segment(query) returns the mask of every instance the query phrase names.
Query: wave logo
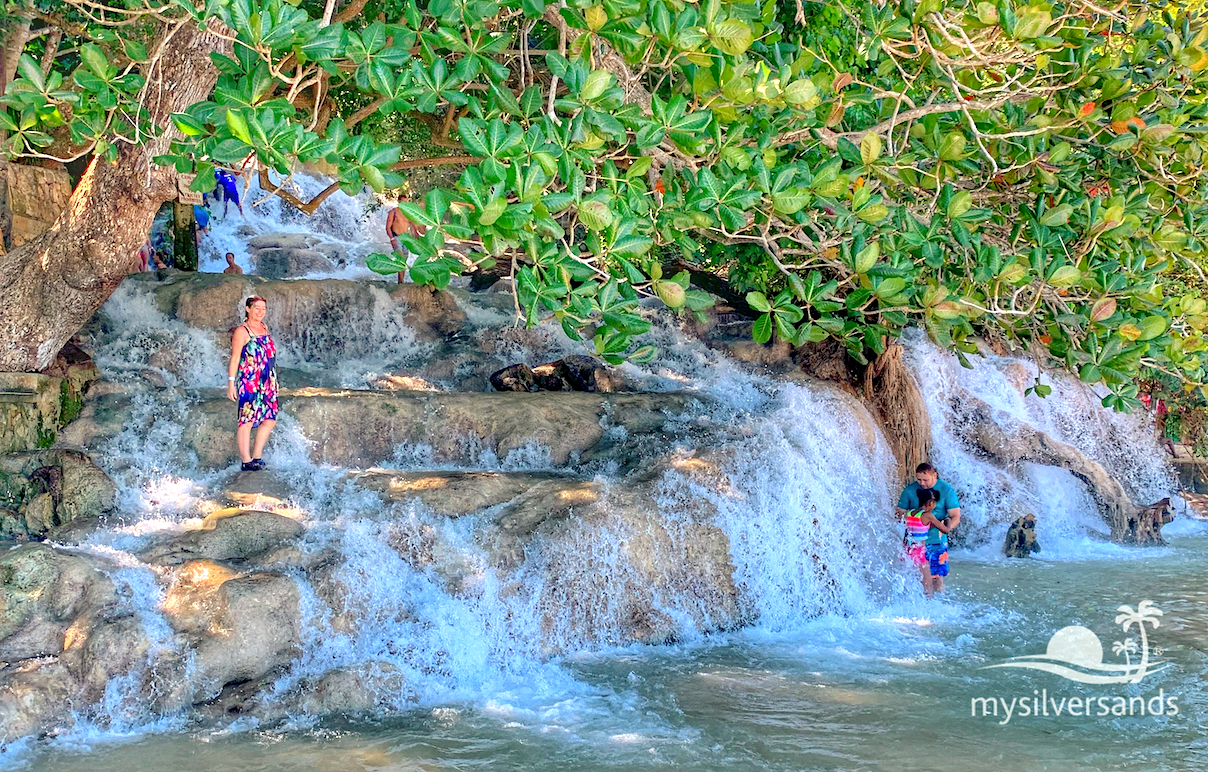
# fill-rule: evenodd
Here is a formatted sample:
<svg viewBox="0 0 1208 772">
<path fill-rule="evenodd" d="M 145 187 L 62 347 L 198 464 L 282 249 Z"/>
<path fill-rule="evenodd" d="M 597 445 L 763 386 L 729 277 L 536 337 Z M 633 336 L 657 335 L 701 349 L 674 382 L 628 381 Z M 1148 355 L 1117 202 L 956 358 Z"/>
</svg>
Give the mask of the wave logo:
<svg viewBox="0 0 1208 772">
<path fill-rule="evenodd" d="M 1146 625 L 1151 624 L 1156 630 L 1163 612 L 1147 600 L 1142 600 L 1135 609 L 1125 604 L 1118 608 L 1115 623 L 1121 625 L 1125 634 L 1135 627 L 1139 630 L 1140 644 L 1134 637 L 1128 636 L 1122 641 L 1113 642 L 1112 653 L 1124 657 L 1124 664 L 1103 663 L 1103 645 L 1095 633 L 1082 626 L 1068 626 L 1059 630 L 1051 637 L 1045 654 L 1016 656 L 1006 662 L 981 668 L 1019 668 L 1037 670 L 1053 673 L 1072 681 L 1088 684 L 1136 683 L 1147 676 L 1169 667 L 1170 663 L 1151 660 Z M 1140 657 L 1134 665 L 1131 657 L 1139 651 Z"/>
</svg>

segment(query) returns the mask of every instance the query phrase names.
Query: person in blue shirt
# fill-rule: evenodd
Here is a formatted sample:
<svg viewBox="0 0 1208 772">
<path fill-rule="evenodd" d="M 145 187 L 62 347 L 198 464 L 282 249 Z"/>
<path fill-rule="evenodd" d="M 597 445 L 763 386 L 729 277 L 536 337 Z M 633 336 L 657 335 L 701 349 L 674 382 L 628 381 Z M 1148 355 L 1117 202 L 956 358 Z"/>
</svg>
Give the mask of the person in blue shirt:
<svg viewBox="0 0 1208 772">
<path fill-rule="evenodd" d="M 222 169 L 215 169 L 216 189 L 216 198 L 220 198 L 224 202 L 223 219 L 229 214 L 229 205 L 233 201 L 242 215 L 243 208 L 239 198 L 236 176 L 232 172 Z"/>
<path fill-rule="evenodd" d="M 960 523 L 960 503 L 956 491 L 947 483 L 939 479 L 935 466 L 925 462 L 916 467 L 916 482 L 910 484 L 902 491 L 896 510 L 899 519 L 904 519 L 908 513 L 921 509 L 919 491 L 932 490 L 938 498 L 934 511 L 937 519 L 946 520 L 949 533 Z M 926 536 L 926 556 L 929 562 L 931 575 L 936 578 L 935 591 L 940 592 L 944 590 L 943 577 L 948 576 L 948 536 L 933 526 Z"/>
</svg>

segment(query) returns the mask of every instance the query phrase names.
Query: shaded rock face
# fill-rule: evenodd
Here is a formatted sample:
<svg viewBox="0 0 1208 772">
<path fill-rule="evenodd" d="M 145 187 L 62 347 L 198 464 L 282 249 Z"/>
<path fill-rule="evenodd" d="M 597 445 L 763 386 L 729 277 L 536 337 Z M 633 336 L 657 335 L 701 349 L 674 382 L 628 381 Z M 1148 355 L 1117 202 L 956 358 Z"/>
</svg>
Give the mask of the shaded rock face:
<svg viewBox="0 0 1208 772">
<path fill-rule="evenodd" d="M 0 372 L 0 453 L 46 448 L 53 445 L 60 430 L 80 415 L 86 392 L 99 378 L 99 371 L 88 355 L 72 343 L 67 343 L 49 367 L 41 373 L 14 373 Z"/>
<path fill-rule="evenodd" d="M 592 357 L 581 355 L 572 355 L 561 359 L 531 368 L 522 363 L 512 365 L 492 373 L 489 378 L 492 387 L 497 391 L 550 391 L 611 392 L 623 390 L 623 381 L 620 376 Z"/>
<path fill-rule="evenodd" d="M 46 450 L 0 455 L 0 539 L 39 539 L 56 534 L 72 524 L 94 521 L 105 517 L 113 511 L 116 487 L 112 480 L 83 453 L 67 450 Z"/>
<path fill-rule="evenodd" d="M 268 512 L 232 509 L 217 510 L 207 517 L 200 528 L 156 546 L 145 552 L 141 557 L 149 562 L 168 564 L 179 564 L 189 560 L 202 559 L 232 561 L 253 558 L 296 538 L 302 533 L 303 527 L 296 521 L 288 517 Z"/>
<path fill-rule="evenodd" d="M 1007 557 L 1024 558 L 1035 552 L 1039 552 L 1041 547 L 1037 539 L 1035 528 L 1036 523 L 1034 515 L 1029 514 L 1015 520 L 1009 528 L 1004 541 L 1004 553 Z"/>
</svg>

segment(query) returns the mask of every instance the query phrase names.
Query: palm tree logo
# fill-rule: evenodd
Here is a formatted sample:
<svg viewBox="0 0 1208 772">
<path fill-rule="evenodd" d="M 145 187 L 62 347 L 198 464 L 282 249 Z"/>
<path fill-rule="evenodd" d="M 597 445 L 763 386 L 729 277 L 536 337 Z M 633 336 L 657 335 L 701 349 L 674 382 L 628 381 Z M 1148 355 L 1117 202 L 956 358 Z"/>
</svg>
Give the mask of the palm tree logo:
<svg viewBox="0 0 1208 772">
<path fill-rule="evenodd" d="M 1090 684 L 1135 683 L 1149 675 L 1169 667 L 1170 663 L 1151 662 L 1146 623 L 1158 628 L 1163 612 L 1147 600 L 1142 600 L 1135 610 L 1127 605 L 1120 606 L 1115 620 L 1126 634 L 1135 626 L 1140 631 L 1140 645 L 1132 635 L 1113 643 L 1112 653 L 1124 656 L 1125 664 L 1104 663 L 1102 642 L 1095 633 L 1082 626 L 1068 626 L 1059 630 L 1051 637 L 1045 654 L 1019 656 L 986 668 L 1019 668 L 1039 670 L 1056 674 L 1073 681 Z M 1134 665 L 1130 656 L 1140 650 L 1140 661 Z"/>
<path fill-rule="evenodd" d="M 1113 642 L 1113 646 L 1112 650 L 1114 654 L 1119 655 L 1123 653 L 1126 660 L 1126 665 L 1131 666 L 1131 661 L 1130 654 L 1136 653 L 1138 650 L 1136 639 L 1130 636 L 1124 642 L 1118 641 Z"/>
<path fill-rule="evenodd" d="M 1149 649 L 1145 624 L 1151 623 L 1155 629 L 1160 625 L 1159 617 L 1164 614 L 1161 610 L 1153 606 L 1152 601 L 1142 600 L 1135 611 L 1129 605 L 1122 605 L 1116 610 L 1119 612 L 1115 619 L 1115 624 L 1120 624 L 1126 634 L 1134 624 L 1139 628 L 1141 641 L 1141 659 L 1137 673 L 1132 679 L 1133 683 L 1139 682 L 1147 673 L 1149 662 Z"/>
</svg>

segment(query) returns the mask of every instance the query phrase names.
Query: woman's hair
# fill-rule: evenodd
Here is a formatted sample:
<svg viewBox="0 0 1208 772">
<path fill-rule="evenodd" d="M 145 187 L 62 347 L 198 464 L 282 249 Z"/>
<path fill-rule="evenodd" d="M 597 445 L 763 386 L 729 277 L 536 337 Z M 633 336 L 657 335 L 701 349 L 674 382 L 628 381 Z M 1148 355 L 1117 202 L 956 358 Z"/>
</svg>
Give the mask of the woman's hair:
<svg viewBox="0 0 1208 772">
<path fill-rule="evenodd" d="M 250 318 L 250 309 L 256 301 L 264 302 L 267 309 L 267 301 L 265 298 L 254 295 L 248 298 L 245 302 L 245 318 Z"/>
<path fill-rule="evenodd" d="M 918 492 L 918 498 L 919 506 L 921 507 L 929 502 L 939 502 L 939 494 L 933 489 L 920 489 Z"/>
</svg>

